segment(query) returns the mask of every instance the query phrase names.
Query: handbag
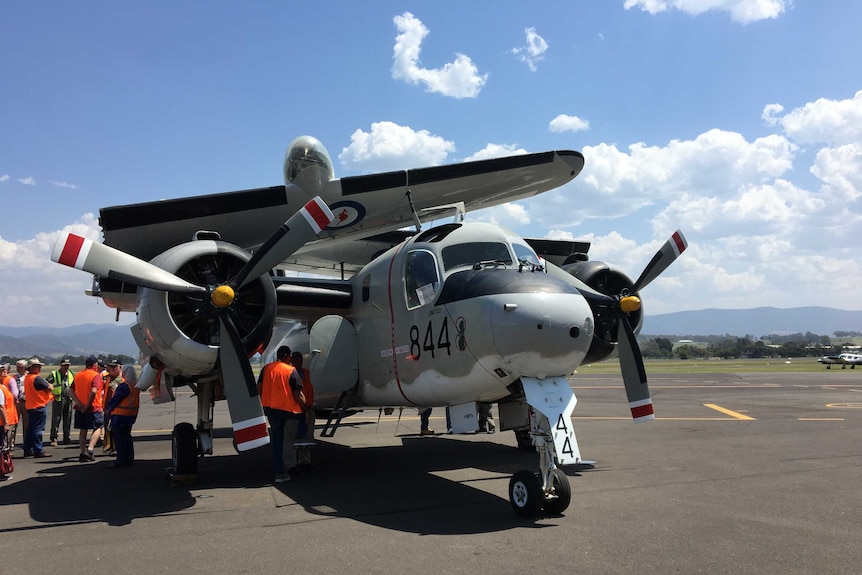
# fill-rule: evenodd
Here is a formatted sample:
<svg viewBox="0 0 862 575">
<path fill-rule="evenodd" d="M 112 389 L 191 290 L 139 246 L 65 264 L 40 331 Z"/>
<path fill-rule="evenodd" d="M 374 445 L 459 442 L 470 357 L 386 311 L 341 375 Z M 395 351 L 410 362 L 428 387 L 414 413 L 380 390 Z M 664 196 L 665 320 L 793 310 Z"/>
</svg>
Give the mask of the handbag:
<svg viewBox="0 0 862 575">
<path fill-rule="evenodd" d="M 11 474 L 14 470 L 14 465 L 11 451 L 4 450 L 0 452 L 0 474 L 6 475 Z"/>
</svg>

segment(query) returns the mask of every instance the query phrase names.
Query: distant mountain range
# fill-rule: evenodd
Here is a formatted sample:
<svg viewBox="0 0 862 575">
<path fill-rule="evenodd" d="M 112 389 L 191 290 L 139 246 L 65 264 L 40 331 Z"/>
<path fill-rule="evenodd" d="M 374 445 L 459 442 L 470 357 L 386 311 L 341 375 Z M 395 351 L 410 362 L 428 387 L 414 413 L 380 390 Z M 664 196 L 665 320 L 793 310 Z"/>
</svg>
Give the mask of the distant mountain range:
<svg viewBox="0 0 862 575">
<path fill-rule="evenodd" d="M 137 358 L 138 350 L 129 328 L 130 324 L 125 325 L 115 324 L 84 324 L 75 326 L 59 328 L 31 327 L 10 327 L 0 326 L 0 356 L 5 355 L 23 358 L 28 358 L 33 356 L 50 357 L 61 355 L 121 354 Z"/>
<path fill-rule="evenodd" d="M 741 337 L 747 335 L 757 338 L 766 335 L 784 335 L 809 332 L 819 335 L 833 336 L 835 331 L 853 331 L 862 332 L 862 311 L 852 311 L 823 307 L 804 307 L 783 309 L 771 307 L 762 307 L 749 309 L 711 309 L 670 313 L 646 316 L 641 331 L 641 335 L 729 335 Z"/>
<path fill-rule="evenodd" d="M 850 311 L 824 307 L 805 307 L 785 309 L 762 307 L 750 309 L 711 309 L 650 315 L 645 318 L 641 335 L 667 336 L 723 335 L 740 336 L 750 335 L 756 338 L 765 335 L 777 334 L 782 335 L 811 332 L 820 335 L 833 336 L 835 331 L 862 331 L 862 311 Z M 127 324 L 86 324 L 61 328 L 27 327 L 0 327 L 0 355 L 20 357 L 97 354 L 120 354 L 136 357 L 139 352 Z"/>
</svg>

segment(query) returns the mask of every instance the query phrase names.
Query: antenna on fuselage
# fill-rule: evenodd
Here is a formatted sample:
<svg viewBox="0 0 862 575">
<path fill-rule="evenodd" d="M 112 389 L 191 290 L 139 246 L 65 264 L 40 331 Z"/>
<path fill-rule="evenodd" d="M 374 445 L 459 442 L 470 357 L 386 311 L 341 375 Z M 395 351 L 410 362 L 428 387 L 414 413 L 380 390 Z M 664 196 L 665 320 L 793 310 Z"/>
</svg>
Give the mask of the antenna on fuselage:
<svg viewBox="0 0 862 575">
<path fill-rule="evenodd" d="M 421 232 L 421 222 L 417 213 L 412 197 L 412 192 L 409 187 L 409 171 L 407 171 L 405 175 L 405 184 L 407 188 L 406 192 L 406 196 L 408 200 L 411 211 L 413 215 L 415 226 L 416 224 L 416 232 L 419 233 Z"/>
</svg>

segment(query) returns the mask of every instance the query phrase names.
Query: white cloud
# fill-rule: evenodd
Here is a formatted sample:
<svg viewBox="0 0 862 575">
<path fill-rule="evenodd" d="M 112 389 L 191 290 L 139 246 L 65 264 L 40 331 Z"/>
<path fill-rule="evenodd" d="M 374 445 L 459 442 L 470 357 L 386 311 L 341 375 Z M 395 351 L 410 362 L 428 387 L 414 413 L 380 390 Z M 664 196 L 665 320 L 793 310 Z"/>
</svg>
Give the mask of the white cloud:
<svg viewBox="0 0 862 575">
<path fill-rule="evenodd" d="M 409 12 L 394 17 L 394 22 L 399 32 L 394 47 L 392 78 L 412 84 L 424 84 L 427 91 L 455 98 L 475 98 L 487 81 L 488 74 L 480 75 L 477 68 L 468 56 L 458 53 L 454 61 L 436 69 L 419 67 L 419 58 L 422 42 L 430 32 L 419 19 Z"/>
<path fill-rule="evenodd" d="M 35 186 L 36 182 L 34 178 L 32 177 L 27 177 L 25 178 L 19 178 L 18 181 L 19 183 L 30 186 Z"/>
<path fill-rule="evenodd" d="M 764 107 L 761 117 L 765 126 L 774 126 L 777 124 L 778 120 L 777 116 L 782 113 L 784 109 L 782 105 L 776 103 L 772 104 L 769 104 Z"/>
<path fill-rule="evenodd" d="M 0 177 L 0 183 L 8 181 L 10 178 L 10 176 L 6 174 L 5 174 L 1 176 Z"/>
<path fill-rule="evenodd" d="M 837 201 L 853 201 L 859 199 L 862 194 L 862 143 L 855 143 L 833 148 L 824 148 L 818 151 L 814 164 L 811 168 L 811 172 L 825 183 L 824 191 L 836 197 Z"/>
<path fill-rule="evenodd" d="M 565 132 L 569 131 L 573 132 L 589 130 L 589 122 L 576 116 L 571 116 L 564 114 L 558 114 L 549 124 L 549 130 L 553 132 Z"/>
<path fill-rule="evenodd" d="M 862 89 L 856 93 L 852 99 L 836 100 L 821 98 L 791 111 L 782 117 L 776 119 L 789 137 L 800 143 L 807 144 L 824 143 L 834 145 L 840 145 L 850 143 L 859 143 L 862 139 Z"/>
<path fill-rule="evenodd" d="M 483 209 L 471 213 L 467 215 L 467 220 L 472 221 L 487 222 L 502 226 L 506 228 L 513 229 L 520 226 L 525 226 L 531 223 L 531 219 L 525 206 L 518 202 L 511 202 L 501 205 Z"/>
<path fill-rule="evenodd" d="M 53 181 L 53 180 L 49 182 L 54 186 L 57 187 L 72 189 L 78 189 L 77 185 L 71 183 L 58 181 Z"/>
<path fill-rule="evenodd" d="M 416 131 L 411 128 L 386 121 L 373 123 L 369 133 L 358 128 L 351 136 L 351 144 L 342 150 L 338 157 L 343 166 L 349 169 L 365 172 L 382 172 L 417 167 L 439 165 L 456 149 L 454 143 L 441 137 L 430 134 L 427 130 Z"/>
<path fill-rule="evenodd" d="M 527 64 L 531 71 L 536 71 L 536 64 L 544 59 L 544 55 L 548 48 L 548 43 L 536 31 L 534 27 L 525 28 L 526 42 L 524 46 L 512 48 L 511 52 L 519 57 L 519 59 Z"/>
<path fill-rule="evenodd" d="M 519 148 L 515 145 L 497 144 L 489 143 L 481 150 L 463 159 L 463 161 L 475 161 L 507 156 L 520 155 L 529 153 L 524 148 Z"/>
<path fill-rule="evenodd" d="M 625 0 L 624 6 L 626 10 L 637 7 L 651 14 L 656 14 L 674 8 L 695 16 L 710 10 L 716 10 L 730 13 L 732 20 L 740 23 L 745 24 L 765 19 L 776 18 L 782 14 L 786 8 L 792 7 L 792 0 Z"/>
<path fill-rule="evenodd" d="M 16 281 L 8 283 L 0 293 L 0 306 L 3 310 L 3 326 L 40 326 L 44 327 L 73 325 L 88 322 L 110 322 L 114 316 L 114 311 L 106 307 L 100 299 L 83 297 L 84 291 L 92 287 L 92 275 L 50 261 L 50 253 L 60 231 L 38 233 L 33 239 L 11 242 L 0 238 L 0 268 L 14 270 Z M 75 223 L 65 227 L 62 231 L 68 231 L 95 240 L 99 239 L 100 231 L 95 214 L 88 213 Z M 102 310 L 90 311 L 86 306 L 99 306 Z"/>
</svg>

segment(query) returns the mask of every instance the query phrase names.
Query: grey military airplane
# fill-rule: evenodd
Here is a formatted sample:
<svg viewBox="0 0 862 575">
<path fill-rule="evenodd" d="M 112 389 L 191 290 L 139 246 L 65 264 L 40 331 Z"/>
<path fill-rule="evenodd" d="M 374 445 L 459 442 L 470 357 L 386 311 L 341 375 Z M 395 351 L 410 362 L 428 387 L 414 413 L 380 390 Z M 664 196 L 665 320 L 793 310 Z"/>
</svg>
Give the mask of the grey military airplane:
<svg viewBox="0 0 862 575">
<path fill-rule="evenodd" d="M 94 274 L 92 294 L 119 311 L 136 311 L 138 322 L 131 328 L 143 355 L 150 357 L 139 386 L 159 380 L 170 386 L 190 385 L 198 396 L 198 426 L 183 421 L 174 428 L 172 456 L 176 473 L 195 473 L 199 455 L 212 453 L 213 401 L 226 397 L 238 451 L 268 444 L 268 435 L 248 357 L 279 344 L 275 322 L 286 318 L 305 322 L 316 409 L 336 418 L 364 408 L 457 406 L 497 402 L 501 429 L 514 429 L 519 445 L 537 451 L 539 473 L 523 469 L 512 476 L 509 487 L 510 504 L 519 515 L 561 514 L 570 504 L 571 488 L 562 467 L 582 460 L 570 417 L 577 401 L 567 380 L 580 364 L 618 355 L 632 416 L 638 422 L 655 417 L 636 335 L 642 323 L 639 292 L 663 272 L 688 245 L 677 230 L 634 281 L 610 264 L 585 258 L 586 246 L 577 242 L 525 239 L 497 225 L 463 221 L 463 212 L 529 197 L 564 185 L 581 171 L 585 158 L 576 151 L 556 151 L 356 177 L 336 179 L 328 152 L 318 140 L 305 135 L 291 142 L 285 158 L 283 186 L 104 208 L 100 212 L 104 243 L 64 233 L 53 248 L 52 260 Z M 455 211 L 456 221 L 422 230 L 422 225 Z M 313 272 L 319 277 L 287 277 L 283 270 Z"/>
</svg>

